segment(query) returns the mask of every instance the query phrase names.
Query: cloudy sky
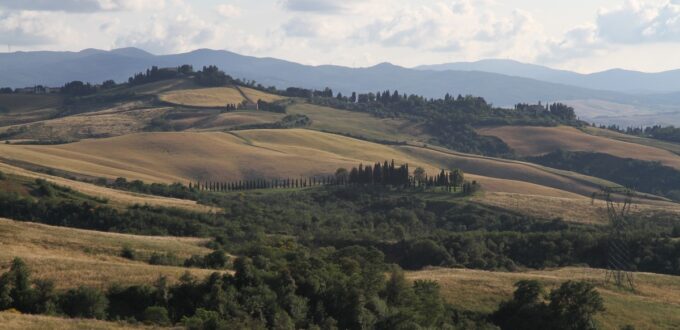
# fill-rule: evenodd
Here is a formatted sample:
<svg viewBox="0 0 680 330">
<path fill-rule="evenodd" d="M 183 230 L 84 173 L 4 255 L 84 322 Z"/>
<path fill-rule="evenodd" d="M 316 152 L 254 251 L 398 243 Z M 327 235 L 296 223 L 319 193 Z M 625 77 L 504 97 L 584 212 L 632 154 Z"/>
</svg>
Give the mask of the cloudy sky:
<svg viewBox="0 0 680 330">
<path fill-rule="evenodd" d="M 0 43 L 2 51 L 33 50 L 78 50 L 86 48 L 108 49 L 133 46 L 158 54 L 183 52 L 201 48 L 224 49 L 248 55 L 277 57 L 307 64 L 335 64 L 359 67 L 389 62 L 405 66 L 495 58 L 511 59 L 584 72 L 592 72 L 616 67 L 647 71 L 656 71 L 680 68 L 680 0 L 435 0 L 113 0 L 0 0 Z"/>
</svg>

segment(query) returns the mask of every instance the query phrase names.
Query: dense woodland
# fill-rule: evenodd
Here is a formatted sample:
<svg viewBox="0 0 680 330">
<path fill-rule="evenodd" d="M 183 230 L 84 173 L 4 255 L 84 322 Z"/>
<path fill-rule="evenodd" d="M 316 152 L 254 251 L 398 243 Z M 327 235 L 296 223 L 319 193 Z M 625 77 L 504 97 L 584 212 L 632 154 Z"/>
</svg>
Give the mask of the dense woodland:
<svg viewBox="0 0 680 330">
<path fill-rule="evenodd" d="M 83 287 L 62 291 L 55 290 L 54 282 L 32 279 L 30 270 L 21 259 L 14 259 L 8 271 L 0 276 L 0 311 L 11 308 L 23 313 L 61 315 L 77 318 L 124 320 L 162 326 L 182 325 L 189 329 L 396 329 L 419 328 L 454 329 L 460 328 L 493 329 L 498 325 L 505 329 L 525 328 L 538 320 L 541 327 L 556 329 L 595 329 L 593 317 L 604 310 L 602 299 L 590 283 L 566 282 L 550 293 L 550 303 L 546 305 L 541 296 L 544 290 L 538 282 L 519 281 L 513 299 L 502 304 L 494 314 L 488 315 L 459 311 L 444 301 L 439 292 L 439 285 L 433 281 L 418 280 L 410 283 L 399 269 L 393 269 L 388 279 L 385 274 L 392 267 L 383 261 L 383 254 L 372 248 L 350 247 L 334 251 L 329 250 L 312 256 L 301 251 L 265 252 L 257 258 L 238 258 L 234 263 L 235 274 L 215 273 L 204 279 L 197 279 L 186 273 L 176 285 L 161 277 L 154 283 L 125 287 L 114 284 L 105 290 Z"/>
<path fill-rule="evenodd" d="M 429 199 L 427 194 L 442 194 L 437 192 L 402 191 L 382 186 L 327 186 L 295 190 L 277 190 L 225 193 L 202 192 L 198 195 L 203 202 L 221 207 L 224 211 L 217 214 L 195 213 L 177 209 L 135 206 L 122 210 L 108 206 L 105 201 L 87 198 L 48 183 L 31 184 L 32 195 L 28 196 L 0 193 L 0 217 L 71 227 L 138 234 L 213 237 L 215 248 L 254 258 L 263 246 L 276 246 L 291 237 L 305 249 L 336 248 L 358 245 L 377 249 L 385 254 L 387 262 L 395 263 L 406 269 L 419 269 L 426 266 L 466 267 L 480 269 L 516 270 L 524 267 L 539 268 L 587 264 L 593 267 L 606 266 L 608 230 L 597 226 L 568 224 L 558 219 L 538 219 L 486 207 L 453 197 L 450 201 Z M 632 254 L 633 268 L 642 271 L 680 275 L 680 240 L 680 227 L 670 215 L 667 219 L 660 213 L 653 219 L 637 219 L 627 239 Z"/>
</svg>

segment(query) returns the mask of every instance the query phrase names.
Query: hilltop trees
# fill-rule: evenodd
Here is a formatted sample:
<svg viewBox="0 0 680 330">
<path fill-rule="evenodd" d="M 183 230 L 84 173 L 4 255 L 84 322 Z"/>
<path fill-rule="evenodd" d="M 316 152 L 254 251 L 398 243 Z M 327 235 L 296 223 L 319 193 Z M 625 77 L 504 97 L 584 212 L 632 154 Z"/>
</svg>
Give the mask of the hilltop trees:
<svg viewBox="0 0 680 330">
<path fill-rule="evenodd" d="M 207 86 L 214 87 L 223 86 L 234 82 L 233 78 L 222 71 L 216 66 L 212 65 L 208 66 L 204 66 L 201 71 L 196 72 L 194 79 L 196 83 L 203 86 Z"/>
<path fill-rule="evenodd" d="M 153 66 L 144 72 L 138 73 L 128 79 L 128 84 L 133 85 L 139 85 L 159 81 L 163 80 L 176 78 L 181 76 L 180 72 L 178 68 L 158 68 L 157 66 Z"/>
<path fill-rule="evenodd" d="M 556 117 L 567 121 L 575 120 L 576 116 L 575 112 L 573 108 L 561 103 L 555 103 L 551 105 L 550 104 L 549 109 L 550 113 Z"/>
<path fill-rule="evenodd" d="M 61 89 L 61 94 L 66 94 L 70 96 L 83 96 L 92 94 L 96 92 L 96 88 L 88 83 L 84 83 L 81 81 L 73 81 L 65 84 Z"/>
<path fill-rule="evenodd" d="M 388 164 L 386 160 L 384 163 L 377 163 L 372 166 L 370 165 L 365 166 L 361 164 L 357 167 L 352 168 L 349 174 L 348 182 L 351 184 L 374 184 L 400 186 L 406 186 L 410 185 L 410 180 L 408 164 L 403 164 L 396 168 L 394 161 Z"/>
</svg>

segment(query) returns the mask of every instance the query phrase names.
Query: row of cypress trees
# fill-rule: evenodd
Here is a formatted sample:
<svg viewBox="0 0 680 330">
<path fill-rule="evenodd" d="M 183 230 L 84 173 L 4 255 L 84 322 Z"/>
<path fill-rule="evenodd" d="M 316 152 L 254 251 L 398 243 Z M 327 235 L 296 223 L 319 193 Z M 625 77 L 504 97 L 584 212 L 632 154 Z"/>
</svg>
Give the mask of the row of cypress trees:
<svg viewBox="0 0 680 330">
<path fill-rule="evenodd" d="M 438 175 L 428 176 L 422 168 L 417 168 L 411 176 L 408 163 L 397 166 L 393 160 L 391 161 L 378 162 L 372 165 L 360 165 L 348 171 L 344 168 L 339 168 L 334 175 L 279 179 L 264 179 L 242 180 L 229 182 L 209 181 L 190 183 L 189 188 L 194 190 L 222 192 L 261 189 L 276 189 L 299 188 L 333 185 L 378 185 L 411 188 L 419 187 L 426 188 L 443 187 L 449 191 L 456 191 L 458 187 L 463 187 L 463 192 L 472 193 L 477 183 L 465 183 L 464 174 L 459 168 L 449 171 L 442 170 Z"/>
</svg>

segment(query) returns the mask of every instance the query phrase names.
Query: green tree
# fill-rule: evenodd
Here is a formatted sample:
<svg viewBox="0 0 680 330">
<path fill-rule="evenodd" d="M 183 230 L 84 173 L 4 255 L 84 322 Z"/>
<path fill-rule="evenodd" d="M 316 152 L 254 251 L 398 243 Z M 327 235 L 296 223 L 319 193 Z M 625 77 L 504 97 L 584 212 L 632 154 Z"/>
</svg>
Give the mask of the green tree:
<svg viewBox="0 0 680 330">
<path fill-rule="evenodd" d="M 414 171 L 414 178 L 415 180 L 418 185 L 422 185 L 425 182 L 427 174 L 426 173 L 425 169 L 421 167 L 417 167 Z"/>
<path fill-rule="evenodd" d="M 106 318 L 106 312 L 108 305 L 108 301 L 105 295 L 97 289 L 82 286 L 76 289 L 71 289 L 59 297 L 59 304 L 63 312 L 70 317 L 87 318 L 93 318 L 102 319 Z"/>
<path fill-rule="evenodd" d="M 168 314 L 167 308 L 160 306 L 153 306 L 145 309 L 143 314 L 144 316 L 143 318 L 145 323 L 155 324 L 156 325 L 167 326 L 171 324 Z"/>
<path fill-rule="evenodd" d="M 581 281 L 567 281 L 561 285 L 558 289 L 552 291 L 550 295 L 550 300 L 549 308 L 557 323 L 557 328 L 564 329 L 596 329 L 594 318 L 596 314 L 605 310 L 603 299 L 595 289 L 594 285 L 590 283 Z"/>
</svg>

